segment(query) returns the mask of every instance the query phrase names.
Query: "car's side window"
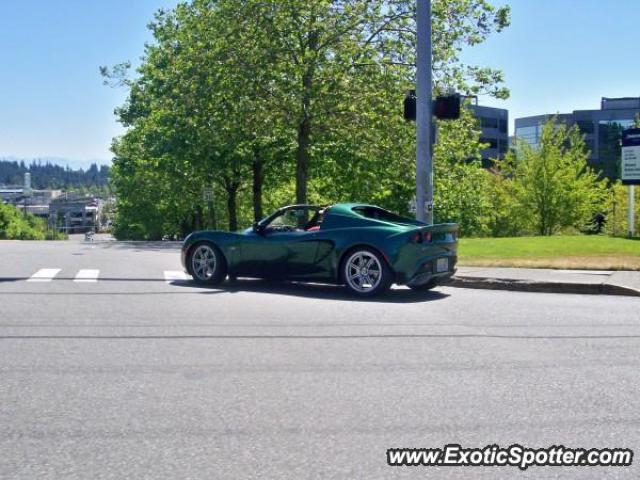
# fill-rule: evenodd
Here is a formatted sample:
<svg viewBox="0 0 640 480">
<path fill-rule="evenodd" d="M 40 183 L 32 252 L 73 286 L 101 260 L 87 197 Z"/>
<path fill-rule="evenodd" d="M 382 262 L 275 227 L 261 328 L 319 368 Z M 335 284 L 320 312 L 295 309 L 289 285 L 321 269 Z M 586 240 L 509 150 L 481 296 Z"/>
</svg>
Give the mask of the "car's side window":
<svg viewBox="0 0 640 480">
<path fill-rule="evenodd" d="M 287 210 L 273 219 L 266 227 L 265 232 L 269 234 L 288 232 L 303 232 L 307 230 L 307 226 L 311 223 L 312 218 L 317 218 L 317 211 L 313 209 L 302 208 Z"/>
</svg>

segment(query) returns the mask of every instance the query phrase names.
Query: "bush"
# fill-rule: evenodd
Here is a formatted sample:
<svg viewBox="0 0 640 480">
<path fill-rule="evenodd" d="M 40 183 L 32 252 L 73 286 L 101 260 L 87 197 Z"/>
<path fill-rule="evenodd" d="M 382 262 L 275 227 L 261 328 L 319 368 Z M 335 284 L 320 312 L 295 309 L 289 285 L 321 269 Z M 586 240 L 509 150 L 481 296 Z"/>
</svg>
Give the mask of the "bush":
<svg viewBox="0 0 640 480">
<path fill-rule="evenodd" d="M 605 232 L 612 236 L 627 236 L 628 232 L 628 187 L 623 185 L 618 181 L 611 185 L 606 201 L 604 212 L 606 217 Z M 636 232 L 640 232 L 640 188 L 636 187 L 635 192 L 635 212 Z"/>
<path fill-rule="evenodd" d="M 25 215 L 12 205 L 0 203 L 0 239 L 38 240 L 45 240 L 45 226 L 43 221 L 31 215 Z"/>
<path fill-rule="evenodd" d="M 606 185 L 587 164 L 588 154 L 582 135 L 576 125 L 570 128 L 552 118 L 544 125 L 539 148 L 534 148 L 522 140 L 517 146 L 517 153 L 510 152 L 502 162 L 496 162 L 501 175 L 509 211 L 507 217 L 522 223 L 518 227 L 540 235 L 551 235 L 571 228 L 582 230 L 593 221 L 594 215 L 603 210 L 607 194 Z"/>
</svg>

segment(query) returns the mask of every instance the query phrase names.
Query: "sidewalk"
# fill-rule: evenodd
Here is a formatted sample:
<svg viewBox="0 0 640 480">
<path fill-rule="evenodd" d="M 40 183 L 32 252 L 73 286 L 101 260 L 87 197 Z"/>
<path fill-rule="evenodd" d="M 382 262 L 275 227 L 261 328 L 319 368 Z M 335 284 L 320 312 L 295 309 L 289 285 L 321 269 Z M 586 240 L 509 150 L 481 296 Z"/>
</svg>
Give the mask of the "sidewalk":
<svg viewBox="0 0 640 480">
<path fill-rule="evenodd" d="M 459 267 L 457 272 L 447 285 L 455 287 L 535 292 L 562 293 L 596 294 L 640 296 L 640 271 L 561 270 L 513 268 Z"/>
</svg>

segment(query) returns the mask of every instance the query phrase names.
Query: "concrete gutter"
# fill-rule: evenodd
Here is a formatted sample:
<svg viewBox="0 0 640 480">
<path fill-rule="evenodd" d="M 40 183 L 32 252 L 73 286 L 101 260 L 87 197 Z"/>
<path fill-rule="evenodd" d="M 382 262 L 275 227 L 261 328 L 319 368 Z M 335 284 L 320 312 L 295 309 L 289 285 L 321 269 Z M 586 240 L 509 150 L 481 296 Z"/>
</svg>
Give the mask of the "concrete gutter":
<svg viewBox="0 0 640 480">
<path fill-rule="evenodd" d="M 460 267 L 455 275 L 447 285 L 451 287 L 551 293 L 594 294 L 636 296 L 640 296 L 640 272 L 632 271 L 600 271 L 566 270 L 504 268 Z"/>
</svg>

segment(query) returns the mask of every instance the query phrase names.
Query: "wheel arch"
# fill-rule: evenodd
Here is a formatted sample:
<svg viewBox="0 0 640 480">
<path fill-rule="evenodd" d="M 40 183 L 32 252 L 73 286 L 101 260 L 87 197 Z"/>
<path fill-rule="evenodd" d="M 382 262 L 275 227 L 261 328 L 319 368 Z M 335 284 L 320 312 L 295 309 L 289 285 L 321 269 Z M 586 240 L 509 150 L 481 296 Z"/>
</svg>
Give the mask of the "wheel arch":
<svg viewBox="0 0 640 480">
<path fill-rule="evenodd" d="M 386 253 L 377 246 L 364 242 L 358 242 L 347 247 L 343 250 L 338 259 L 336 281 L 341 284 L 345 281 L 343 277 L 344 263 L 350 254 L 354 251 L 360 248 L 364 248 L 372 250 L 380 256 L 394 276 L 396 274 Z"/>
<path fill-rule="evenodd" d="M 189 275 L 193 275 L 191 268 L 191 262 L 190 260 L 192 251 L 196 246 L 207 243 L 215 248 L 221 255 L 224 261 L 227 268 L 229 267 L 229 260 L 223 248 L 217 243 L 213 239 L 203 237 L 194 240 L 187 248 L 185 254 L 186 261 L 185 262 L 185 267 Z"/>
</svg>

